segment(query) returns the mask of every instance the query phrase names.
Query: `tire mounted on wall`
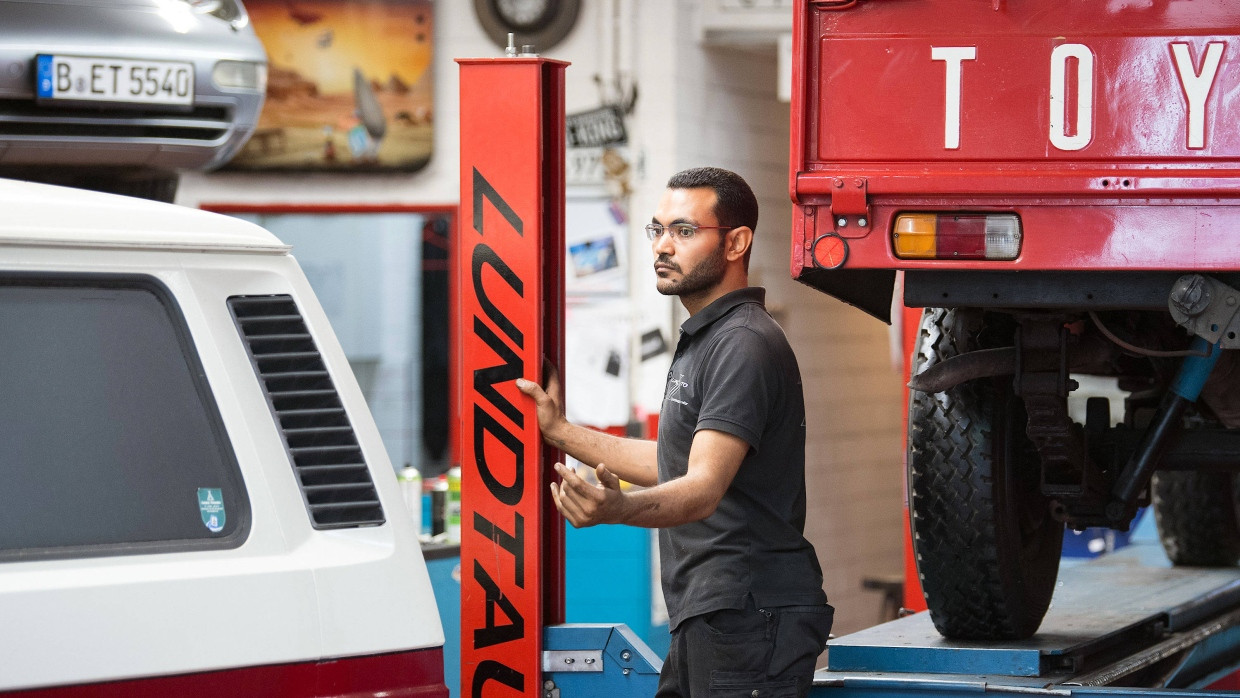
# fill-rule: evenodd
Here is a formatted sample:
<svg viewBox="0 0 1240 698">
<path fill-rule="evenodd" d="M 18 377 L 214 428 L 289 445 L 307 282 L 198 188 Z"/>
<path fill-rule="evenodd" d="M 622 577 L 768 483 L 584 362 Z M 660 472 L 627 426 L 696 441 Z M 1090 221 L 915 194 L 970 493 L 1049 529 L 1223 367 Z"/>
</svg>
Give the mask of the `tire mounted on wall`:
<svg viewBox="0 0 1240 698">
<path fill-rule="evenodd" d="M 1048 607 L 1054 589 L 1063 539 L 1063 524 L 1051 517 L 1047 499 L 1039 492 L 1040 472 L 1038 456 L 1025 433 L 1027 419 L 1022 402 L 1013 394 L 1011 376 L 968 381 L 939 394 L 910 393 L 908 475 L 914 553 L 932 621 L 941 634 L 952 639 L 1007 640 L 1028 638 L 1036 631 Z M 939 361 L 973 350 L 1010 344 L 1013 325 L 986 333 L 981 311 L 929 308 L 923 313 L 913 367 L 914 374 Z M 994 341 L 982 342 L 983 335 L 991 335 Z"/>
</svg>

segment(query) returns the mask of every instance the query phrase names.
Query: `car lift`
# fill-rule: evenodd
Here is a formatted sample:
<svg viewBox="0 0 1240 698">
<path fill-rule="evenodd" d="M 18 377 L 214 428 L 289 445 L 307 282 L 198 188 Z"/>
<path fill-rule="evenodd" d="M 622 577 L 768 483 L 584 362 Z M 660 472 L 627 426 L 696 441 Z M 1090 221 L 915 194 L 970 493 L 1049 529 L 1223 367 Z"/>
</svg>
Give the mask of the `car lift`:
<svg viewBox="0 0 1240 698">
<path fill-rule="evenodd" d="M 461 689 L 465 696 L 653 696 L 661 661 L 624 625 L 564 625 L 564 526 L 546 488 L 554 473 L 551 466 L 564 455 L 543 446 L 532 403 L 515 389 L 515 378 L 540 378 L 543 359 L 563 366 L 565 181 L 564 72 L 567 63 L 518 54 L 508 58 L 460 60 L 461 209 L 454 284 L 456 368 L 462 485 L 461 596 L 462 612 Z"/>
<path fill-rule="evenodd" d="M 543 360 L 563 366 L 564 268 L 564 63 L 513 52 L 504 59 L 460 59 L 461 210 L 453 288 L 455 367 L 462 476 L 461 604 L 462 614 L 461 688 L 464 696 L 605 696 L 653 696 L 661 661 L 626 625 L 564 624 L 564 525 L 548 495 L 553 463 L 564 456 L 542 444 L 532 404 L 515 389 L 514 379 L 540 377 Z M 1037 635 L 1027 641 L 1006 643 L 953 642 L 940 637 L 924 612 L 830 641 L 827 668 L 816 673 L 812 696 L 883 698 L 923 693 L 939 697 L 992 693 L 1061 696 L 1218 696 L 1198 689 L 1240 668 L 1240 569 L 1171 568 L 1157 546 L 1136 546 L 1063 570 L 1052 605 Z"/>
<path fill-rule="evenodd" d="M 1141 543 L 1062 570 L 1052 604 L 1036 636 L 1024 641 L 997 643 L 950 641 L 939 635 L 924 612 L 830 641 L 828 669 L 818 671 L 814 679 L 820 696 L 882 696 L 927 691 L 939 695 L 972 695 L 982 692 L 1085 696 L 1131 693 L 1152 696 L 1219 695 L 1193 691 L 1235 671 L 1240 662 L 1240 568 L 1172 568 L 1157 543 Z"/>
</svg>

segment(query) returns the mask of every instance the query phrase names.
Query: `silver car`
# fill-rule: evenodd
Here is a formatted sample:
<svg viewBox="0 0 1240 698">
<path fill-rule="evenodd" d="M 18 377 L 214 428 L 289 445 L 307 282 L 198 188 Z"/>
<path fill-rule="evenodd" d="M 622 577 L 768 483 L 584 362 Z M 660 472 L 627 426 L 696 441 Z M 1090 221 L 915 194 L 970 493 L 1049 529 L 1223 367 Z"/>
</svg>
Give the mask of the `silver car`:
<svg viewBox="0 0 1240 698">
<path fill-rule="evenodd" d="M 178 170 L 212 169 L 224 163 L 241 148 L 255 128 L 265 96 L 267 57 L 240 0 L 0 0 L 0 175 L 172 200 Z"/>
</svg>

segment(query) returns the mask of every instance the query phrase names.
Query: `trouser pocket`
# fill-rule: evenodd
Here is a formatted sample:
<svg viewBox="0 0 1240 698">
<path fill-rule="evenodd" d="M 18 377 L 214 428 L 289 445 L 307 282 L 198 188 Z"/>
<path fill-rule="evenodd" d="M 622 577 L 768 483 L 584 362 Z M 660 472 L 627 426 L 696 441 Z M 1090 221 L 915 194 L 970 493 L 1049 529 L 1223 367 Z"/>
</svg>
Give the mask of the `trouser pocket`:
<svg viewBox="0 0 1240 698">
<path fill-rule="evenodd" d="M 711 659 L 710 663 L 712 680 L 714 675 L 722 671 L 736 677 L 748 676 L 752 680 L 758 680 L 767 676 L 772 650 L 775 630 L 769 613 L 750 609 L 724 609 L 707 614 L 703 620 L 708 631 Z"/>
<path fill-rule="evenodd" d="M 815 664 L 825 647 L 832 626 L 834 609 L 826 604 L 801 606 L 788 606 L 771 609 L 776 620 L 776 634 L 768 674 L 773 677 L 800 676 L 812 676 Z"/>
</svg>

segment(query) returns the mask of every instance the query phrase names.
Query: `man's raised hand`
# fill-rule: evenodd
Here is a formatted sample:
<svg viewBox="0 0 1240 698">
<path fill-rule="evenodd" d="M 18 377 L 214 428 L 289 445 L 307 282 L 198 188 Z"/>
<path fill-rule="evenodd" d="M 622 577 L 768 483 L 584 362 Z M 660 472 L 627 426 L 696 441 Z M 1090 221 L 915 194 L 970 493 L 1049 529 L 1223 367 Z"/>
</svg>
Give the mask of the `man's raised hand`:
<svg viewBox="0 0 1240 698">
<path fill-rule="evenodd" d="M 565 420 L 562 402 L 562 396 L 558 373 L 548 360 L 543 362 L 543 369 L 545 385 L 540 387 L 536 382 L 523 378 L 518 378 L 515 383 L 520 391 L 534 400 L 536 407 L 539 426 L 545 438 L 552 438 L 550 434 Z"/>
</svg>

